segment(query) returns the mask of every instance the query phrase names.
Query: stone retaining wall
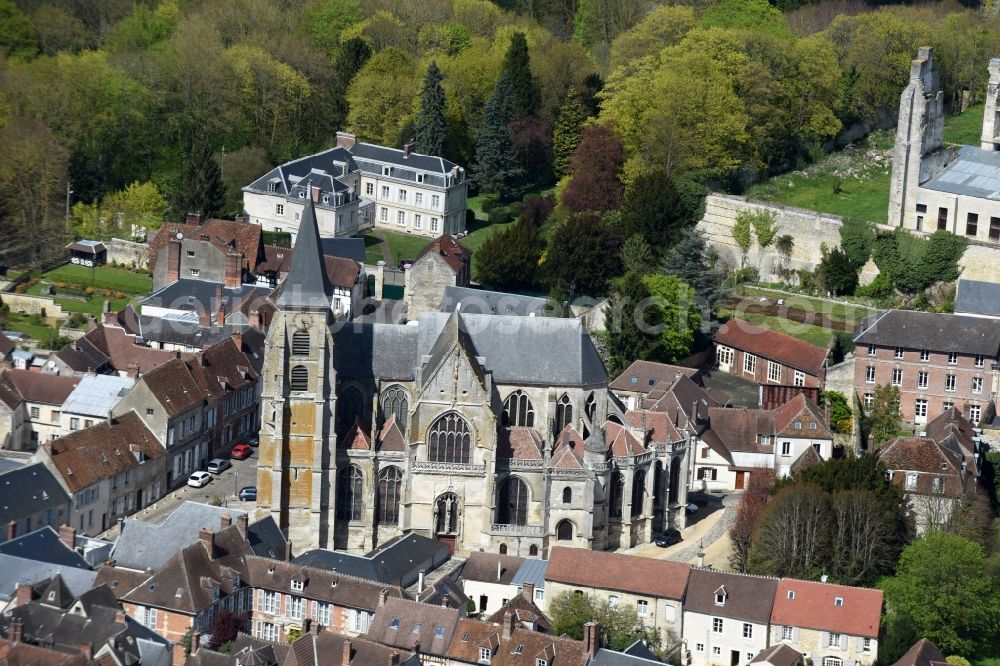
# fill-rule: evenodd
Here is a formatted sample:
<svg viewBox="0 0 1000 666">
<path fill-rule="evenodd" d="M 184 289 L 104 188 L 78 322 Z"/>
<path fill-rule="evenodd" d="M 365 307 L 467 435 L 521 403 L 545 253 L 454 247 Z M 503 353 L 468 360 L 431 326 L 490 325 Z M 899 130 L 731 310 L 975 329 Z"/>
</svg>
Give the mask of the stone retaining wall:
<svg viewBox="0 0 1000 666">
<path fill-rule="evenodd" d="M 122 239 L 113 238 L 109 241 L 105 241 L 104 244 L 107 250 L 107 259 L 108 263 L 115 262 L 119 264 L 131 265 L 137 268 L 148 268 L 148 245 L 145 243 L 140 243 Z"/>
<path fill-rule="evenodd" d="M 12 312 L 24 313 L 29 315 L 34 314 L 41 316 L 44 308 L 46 318 L 66 319 L 68 315 L 62 311 L 62 307 L 49 297 L 12 293 L 1 293 L 0 302 L 8 306 Z"/>
</svg>

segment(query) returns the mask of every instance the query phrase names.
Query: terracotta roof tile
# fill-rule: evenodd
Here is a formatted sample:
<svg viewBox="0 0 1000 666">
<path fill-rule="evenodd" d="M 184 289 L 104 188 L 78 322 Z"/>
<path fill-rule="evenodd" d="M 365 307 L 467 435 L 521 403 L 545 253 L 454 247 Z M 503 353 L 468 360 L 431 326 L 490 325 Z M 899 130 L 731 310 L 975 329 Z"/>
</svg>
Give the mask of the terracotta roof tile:
<svg viewBox="0 0 1000 666">
<path fill-rule="evenodd" d="M 829 350 L 776 331 L 752 324 L 742 319 L 734 318 L 726 322 L 712 337 L 715 342 L 749 352 L 816 376 L 821 374 Z"/>
<path fill-rule="evenodd" d="M 164 408 L 169 417 L 183 412 L 199 403 L 207 397 L 205 391 L 199 386 L 187 364 L 183 361 L 175 358 L 157 367 L 143 375 L 139 381 L 144 383 Z"/>
<path fill-rule="evenodd" d="M 798 627 L 864 637 L 877 638 L 882 610 L 883 594 L 881 590 L 790 579 L 781 579 L 778 585 L 770 618 L 771 624 Z"/>
<path fill-rule="evenodd" d="M 683 374 L 693 379 L 698 379 L 701 373 L 698 369 L 643 360 L 636 360 L 608 385 L 613 390 L 623 392 L 648 393 L 655 387 L 669 386 L 674 380 L 678 373 Z"/>
<path fill-rule="evenodd" d="M 905 486 L 907 472 L 917 472 L 916 485 L 912 488 L 905 488 L 907 492 L 932 495 L 940 494 L 953 498 L 962 496 L 965 490 L 965 475 L 962 471 L 963 458 L 958 452 L 947 448 L 927 437 L 898 437 L 882 447 L 877 454 L 881 463 L 889 470 L 893 472 L 892 483 Z M 941 490 L 934 489 L 934 479 L 941 479 Z"/>
<path fill-rule="evenodd" d="M 378 608 L 383 591 L 391 598 L 406 598 L 400 587 L 387 586 L 383 583 L 362 579 L 335 571 L 304 566 L 288 562 L 255 556 L 248 556 L 246 560 L 246 579 L 252 587 L 287 593 L 291 590 L 291 582 L 293 578 L 304 579 L 304 586 L 300 596 L 310 599 L 314 599 L 352 608 L 374 611 Z"/>
<path fill-rule="evenodd" d="M 542 460 L 542 451 L 543 443 L 540 436 L 534 428 L 524 427 L 509 427 L 501 431 L 496 457 L 504 459 L 531 460 Z"/>
<path fill-rule="evenodd" d="M 515 596 L 511 599 L 485 621 L 494 625 L 503 622 L 506 613 L 512 613 L 517 622 L 542 633 L 548 633 L 551 628 L 551 621 L 539 607 L 522 593 Z"/>
<path fill-rule="evenodd" d="M 460 622 L 449 647 L 447 655 L 450 659 L 470 663 L 478 663 L 480 646 L 493 648 L 494 652 L 490 662 L 491 666 L 535 666 L 536 659 L 544 658 L 553 666 L 584 666 L 587 662 L 587 654 L 583 642 L 564 637 L 556 637 L 515 626 L 505 639 L 502 626 L 465 619 Z"/>
<path fill-rule="evenodd" d="M 172 223 L 164 224 L 150 242 L 148 250 L 149 266 L 155 266 L 158 255 L 170 240 L 180 233 L 187 239 L 202 240 L 206 241 L 225 253 L 236 252 L 244 256 L 243 267 L 253 271 L 261 252 L 262 242 L 262 231 L 260 226 L 242 221 L 211 219 L 202 224 Z"/>
<path fill-rule="evenodd" d="M 405 451 L 405 440 L 401 431 L 395 420 L 395 415 L 390 415 L 382 427 L 378 434 L 377 449 L 381 451 L 401 452 Z"/>
<path fill-rule="evenodd" d="M 446 654 L 459 620 L 459 609 L 428 605 L 409 600 L 389 598 L 384 605 L 378 607 L 372 620 L 365 638 L 404 650 L 412 649 L 415 643 L 419 643 L 421 651 L 433 655 L 442 656 Z"/>
<path fill-rule="evenodd" d="M 471 262 L 472 252 L 464 247 L 459 241 L 449 234 L 444 234 L 427 245 L 418 253 L 417 260 L 432 252 L 438 254 L 457 274 L 463 267 Z"/>
<path fill-rule="evenodd" d="M 684 437 L 676 427 L 670 421 L 666 413 L 646 410 L 631 410 L 625 413 L 625 421 L 630 427 L 646 431 L 649 443 L 670 443 L 683 441 Z"/>
<path fill-rule="evenodd" d="M 583 469 L 582 463 L 585 444 L 581 435 L 571 425 L 567 425 L 564 429 L 556 438 L 551 459 L 552 466 L 557 469 Z"/>
<path fill-rule="evenodd" d="M 370 450 L 372 446 L 371 438 L 365 425 L 361 421 L 359 417 L 347 433 L 343 437 L 340 441 L 339 448 L 357 450 Z"/>
<path fill-rule="evenodd" d="M 462 568 L 461 579 L 509 585 L 520 567 L 525 560 L 519 557 L 478 551 L 473 551 Z"/>
<path fill-rule="evenodd" d="M 350 259 L 325 255 L 324 259 L 327 275 L 330 282 L 333 286 L 350 290 L 357 281 L 360 268 L 357 262 Z"/>
<path fill-rule="evenodd" d="M 826 425 L 824 415 L 820 408 L 803 394 L 799 393 L 776 410 L 774 421 L 776 434 L 791 437 L 801 437 L 833 439 L 832 433 Z M 799 428 L 794 427 L 796 423 L 802 424 Z"/>
<path fill-rule="evenodd" d="M 793 475 L 804 469 L 813 465 L 822 463 L 824 458 L 816 451 L 815 447 L 810 446 L 805 448 L 796 460 L 790 465 L 790 474 Z"/>
<path fill-rule="evenodd" d="M 683 598 L 691 567 L 686 564 L 607 552 L 561 547 L 553 547 L 550 552 L 549 562 L 545 576 L 546 580 L 601 589 L 609 589 L 679 600 Z"/>
<path fill-rule="evenodd" d="M 607 441 L 610 454 L 614 456 L 634 456 L 645 452 L 645 448 L 641 442 L 630 432 L 628 428 L 608 419 L 604 425 L 606 441 Z"/>
<path fill-rule="evenodd" d="M 925 638 L 921 638 L 892 666 L 944 666 L 947 662 L 944 656 L 933 642 Z"/>
<path fill-rule="evenodd" d="M 2 371 L 26 401 L 54 405 L 62 405 L 79 382 L 79 377 L 44 374 L 18 369 L 9 369 Z"/>
<path fill-rule="evenodd" d="M 64 480 L 70 492 L 76 492 L 124 471 L 137 469 L 140 464 L 136 454 L 142 453 L 149 458 L 155 459 L 163 456 L 166 452 L 156 438 L 133 410 L 110 423 L 103 422 L 52 441 L 48 447 L 49 455 L 55 467 Z"/>
</svg>

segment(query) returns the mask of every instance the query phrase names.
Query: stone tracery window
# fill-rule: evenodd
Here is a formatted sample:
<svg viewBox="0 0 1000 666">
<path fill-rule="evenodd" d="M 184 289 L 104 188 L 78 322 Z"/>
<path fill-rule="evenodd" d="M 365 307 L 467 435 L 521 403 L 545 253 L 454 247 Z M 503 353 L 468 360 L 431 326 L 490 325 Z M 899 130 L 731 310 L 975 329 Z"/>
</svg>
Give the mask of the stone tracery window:
<svg viewBox="0 0 1000 666">
<path fill-rule="evenodd" d="M 556 405 L 556 428 L 557 432 L 561 432 L 566 426 L 572 423 L 573 419 L 573 407 L 570 399 L 567 394 L 563 394 L 558 401 Z"/>
<path fill-rule="evenodd" d="M 643 512 L 643 508 L 645 495 L 645 472 L 641 470 L 637 470 L 634 474 L 633 479 L 631 503 L 631 516 L 634 517 L 640 516 Z"/>
<path fill-rule="evenodd" d="M 504 404 L 504 414 L 507 426 L 513 426 L 534 427 L 534 411 L 532 403 L 526 394 L 519 390 L 509 395 Z"/>
<path fill-rule="evenodd" d="M 408 410 L 408 397 L 404 389 L 398 385 L 393 385 L 383 392 L 382 399 L 383 414 L 386 421 L 390 416 L 395 417 L 396 424 L 402 428 L 405 421 Z"/>
<path fill-rule="evenodd" d="M 597 401 L 594 392 L 591 392 L 588 397 L 585 404 L 585 412 L 589 420 L 593 423 L 594 419 L 596 415 Z"/>
<path fill-rule="evenodd" d="M 337 410 L 338 414 L 337 423 L 338 432 L 343 433 L 350 429 L 358 418 L 363 418 L 364 412 L 363 405 L 364 401 L 360 390 L 355 385 L 348 385 L 342 390 L 338 396 Z"/>
<path fill-rule="evenodd" d="M 468 464 L 470 460 L 471 442 L 471 432 L 468 424 L 463 417 L 453 411 L 440 416 L 432 425 L 428 434 L 428 456 L 430 461 Z"/>
<path fill-rule="evenodd" d="M 363 490 L 363 475 L 360 469 L 355 465 L 350 465 L 340 470 L 338 475 L 337 498 L 337 516 L 338 520 L 357 521 L 362 520 Z"/>
<path fill-rule="evenodd" d="M 402 474 L 399 468 L 393 466 L 380 470 L 378 482 L 378 510 L 377 519 L 379 524 L 390 525 L 398 525 L 401 493 Z"/>
<path fill-rule="evenodd" d="M 503 481 L 498 492 L 497 511 L 497 523 L 502 524 L 510 524 L 522 526 L 527 525 L 528 493 L 527 486 L 523 480 L 517 477 L 509 477 Z"/>
</svg>

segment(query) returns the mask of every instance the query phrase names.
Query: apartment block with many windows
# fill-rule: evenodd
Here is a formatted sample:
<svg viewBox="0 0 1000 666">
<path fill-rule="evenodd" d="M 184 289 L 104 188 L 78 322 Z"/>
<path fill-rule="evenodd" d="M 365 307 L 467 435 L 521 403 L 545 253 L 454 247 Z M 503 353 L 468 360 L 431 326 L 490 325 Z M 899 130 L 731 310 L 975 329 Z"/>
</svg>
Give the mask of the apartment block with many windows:
<svg viewBox="0 0 1000 666">
<path fill-rule="evenodd" d="M 899 387 L 903 420 L 925 424 L 950 408 L 956 408 L 973 423 L 979 422 L 997 391 L 997 360 L 1000 349 L 1000 325 L 989 319 L 947 314 L 892 310 L 868 319 L 862 324 L 856 337 L 854 387 L 859 400 L 867 407 L 873 404 L 875 386 L 888 384 Z"/>
</svg>

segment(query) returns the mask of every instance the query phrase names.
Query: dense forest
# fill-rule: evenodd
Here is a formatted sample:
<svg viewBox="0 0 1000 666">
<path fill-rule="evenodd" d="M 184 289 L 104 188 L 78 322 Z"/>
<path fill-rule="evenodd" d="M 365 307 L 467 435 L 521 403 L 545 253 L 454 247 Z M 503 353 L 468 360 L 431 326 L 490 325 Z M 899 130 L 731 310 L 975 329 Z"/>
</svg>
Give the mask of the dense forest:
<svg viewBox="0 0 1000 666">
<path fill-rule="evenodd" d="M 692 0 L 664 3 L 647 0 L 307 0 L 0 0 L 0 215 L 5 239 L 0 264 L 40 263 L 70 235 L 126 235 L 179 215 L 196 200 L 220 216 L 240 213 L 241 187 L 274 164 L 329 146 L 340 128 L 356 132 L 362 139 L 396 146 L 413 137 L 471 169 L 474 192 L 490 194 L 494 208 L 556 185 L 554 198 L 532 197 L 503 212 L 518 219 L 484 246 L 478 268 L 483 282 L 500 288 L 531 287 L 565 296 L 606 294 L 624 271 L 649 272 L 687 232 L 706 186 L 735 191 L 754 174 L 787 170 L 815 158 L 846 126 L 890 124 L 917 45 L 934 45 L 950 107 L 975 101 L 985 88 L 987 60 L 1000 49 L 1000 20 L 994 7 L 967 7 L 954 2 L 880 6 L 859 1 Z M 214 195 L 200 200 L 191 193 L 214 176 Z"/>
</svg>

